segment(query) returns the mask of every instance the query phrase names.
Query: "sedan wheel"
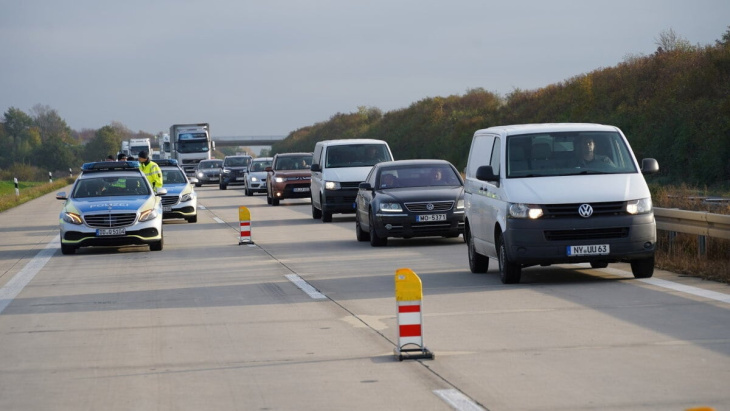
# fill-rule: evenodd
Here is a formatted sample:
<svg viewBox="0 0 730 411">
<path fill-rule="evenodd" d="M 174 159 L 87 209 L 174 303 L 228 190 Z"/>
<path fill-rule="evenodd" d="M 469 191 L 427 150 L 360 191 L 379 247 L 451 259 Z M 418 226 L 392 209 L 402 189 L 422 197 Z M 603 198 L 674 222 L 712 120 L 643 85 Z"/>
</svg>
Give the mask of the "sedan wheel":
<svg viewBox="0 0 730 411">
<path fill-rule="evenodd" d="M 355 225 L 356 237 L 358 241 L 362 242 L 370 240 L 370 235 L 368 232 L 364 232 L 361 227 L 360 223 L 360 219 L 356 213 L 356 221 Z"/>
<path fill-rule="evenodd" d="M 369 219 L 369 227 L 370 243 L 372 247 L 378 247 L 387 245 L 387 237 L 379 237 L 375 229 L 375 226 L 373 217 L 371 212 Z"/>
</svg>

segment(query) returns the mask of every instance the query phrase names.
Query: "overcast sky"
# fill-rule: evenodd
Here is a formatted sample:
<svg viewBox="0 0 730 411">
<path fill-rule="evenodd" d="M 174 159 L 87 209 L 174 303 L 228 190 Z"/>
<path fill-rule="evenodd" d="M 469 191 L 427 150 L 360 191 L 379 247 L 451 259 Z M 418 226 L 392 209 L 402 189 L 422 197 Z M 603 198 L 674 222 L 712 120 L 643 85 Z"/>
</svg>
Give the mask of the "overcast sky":
<svg viewBox="0 0 730 411">
<path fill-rule="evenodd" d="M 670 29 L 693 44 L 712 45 L 730 26 L 730 0 L 615 0 L 611 1 L 561 0 L 490 1 L 486 0 L 310 0 L 306 1 L 282 0 L 0 0 L 0 110 L 16 107 L 28 113 L 36 103 L 52 107 L 75 130 L 99 128 L 116 120 L 134 131 L 161 132 L 174 123 L 209 122 L 213 136 L 248 135 L 285 135 L 296 129 L 329 119 L 334 114 L 356 112 L 359 105 L 377 107 L 385 112 L 402 108 L 427 97 L 460 95 L 475 87 L 505 95 L 516 89 L 535 89 L 604 67 L 614 66 L 630 55 L 653 54 L 660 32 Z"/>
</svg>

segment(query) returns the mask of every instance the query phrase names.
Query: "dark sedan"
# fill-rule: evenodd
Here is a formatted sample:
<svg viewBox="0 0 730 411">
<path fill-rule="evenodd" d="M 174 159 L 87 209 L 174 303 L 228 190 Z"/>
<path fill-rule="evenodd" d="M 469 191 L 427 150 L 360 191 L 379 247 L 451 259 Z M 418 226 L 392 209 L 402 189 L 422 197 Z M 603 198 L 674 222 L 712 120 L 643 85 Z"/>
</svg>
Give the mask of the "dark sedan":
<svg viewBox="0 0 730 411">
<path fill-rule="evenodd" d="M 370 241 L 372 246 L 386 246 L 388 237 L 409 238 L 431 236 L 457 237 L 464 232 L 464 199 L 463 180 L 454 166 L 446 160 L 400 160 L 380 163 L 375 165 L 364 182 L 360 184 L 356 200 L 356 234 L 358 241 Z"/>
</svg>

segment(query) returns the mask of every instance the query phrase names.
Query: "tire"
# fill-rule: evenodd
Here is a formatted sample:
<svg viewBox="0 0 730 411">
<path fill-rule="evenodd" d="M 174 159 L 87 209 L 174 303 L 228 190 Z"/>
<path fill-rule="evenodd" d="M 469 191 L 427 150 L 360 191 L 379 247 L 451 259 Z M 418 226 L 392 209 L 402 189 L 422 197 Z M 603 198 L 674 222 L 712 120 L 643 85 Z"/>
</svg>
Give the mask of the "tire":
<svg viewBox="0 0 730 411">
<path fill-rule="evenodd" d="M 188 223 L 197 223 L 197 214 L 193 216 L 186 219 Z"/>
<path fill-rule="evenodd" d="M 313 199 L 312 199 L 311 203 L 312 211 L 312 218 L 315 219 L 321 219 L 322 217 L 322 215 L 321 210 L 320 210 L 315 207 Z"/>
<path fill-rule="evenodd" d="M 61 245 L 61 251 L 63 255 L 71 255 L 75 254 L 76 248 L 75 246 L 65 245 L 62 242 Z"/>
<path fill-rule="evenodd" d="M 469 235 L 468 242 L 467 240 L 469 266 L 472 273 L 487 273 L 489 266 L 489 258 L 476 252 L 474 245 L 474 241 L 470 231 L 468 231 Z"/>
<path fill-rule="evenodd" d="M 227 185 L 221 184 L 219 184 L 219 189 L 221 190 L 225 190 L 227 189 Z"/>
<path fill-rule="evenodd" d="M 154 243 L 152 243 L 149 245 L 150 249 L 150 251 L 161 251 L 163 248 L 163 239 L 160 239 L 160 240 Z"/>
<path fill-rule="evenodd" d="M 596 269 L 605 268 L 608 266 L 608 262 L 600 261 L 596 261 L 598 262 L 591 262 L 590 264 L 592 268 Z"/>
<path fill-rule="evenodd" d="M 247 188 L 245 190 L 245 196 L 252 196 L 253 194 L 251 190 Z"/>
<path fill-rule="evenodd" d="M 654 267 L 655 263 L 655 258 L 653 256 L 645 259 L 635 260 L 630 261 L 632 272 L 635 278 L 649 278 L 653 276 Z"/>
<path fill-rule="evenodd" d="M 371 240 L 370 239 L 370 233 L 366 232 L 363 231 L 361 227 L 360 222 L 358 215 L 357 213 L 356 216 L 355 229 L 357 241 L 362 242 Z"/>
<path fill-rule="evenodd" d="M 272 203 L 272 199 L 268 194 L 267 192 L 267 204 L 271 205 Z"/>
<path fill-rule="evenodd" d="M 196 183 L 195 185 L 196 187 L 200 187 L 203 185 L 200 183 Z"/>
<path fill-rule="evenodd" d="M 280 200 L 277 198 L 271 198 L 271 203 L 269 203 L 273 206 L 278 206 L 280 204 Z"/>
<path fill-rule="evenodd" d="M 500 278 L 503 284 L 512 284 L 520 282 L 521 272 L 521 267 L 520 265 L 509 260 L 506 253 L 506 247 L 501 236 L 498 239 L 498 251 L 500 275 Z"/>
<path fill-rule="evenodd" d="M 322 211 L 321 212 L 321 218 L 323 223 L 327 223 L 332 221 L 332 212 Z"/>
<path fill-rule="evenodd" d="M 370 243 L 372 247 L 379 247 L 387 245 L 387 237 L 379 237 L 375 229 L 375 226 L 373 218 L 372 213 L 370 213 L 369 222 L 369 235 Z"/>
</svg>

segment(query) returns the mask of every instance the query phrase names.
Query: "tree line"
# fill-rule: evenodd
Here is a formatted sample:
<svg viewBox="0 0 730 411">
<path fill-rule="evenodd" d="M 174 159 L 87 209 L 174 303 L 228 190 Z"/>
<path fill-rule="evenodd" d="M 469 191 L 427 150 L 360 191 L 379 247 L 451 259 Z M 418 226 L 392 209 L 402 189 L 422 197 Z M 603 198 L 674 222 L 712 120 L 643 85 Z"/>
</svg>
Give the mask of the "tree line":
<svg viewBox="0 0 730 411">
<path fill-rule="evenodd" d="M 374 107 L 359 107 L 358 112 L 334 114 L 329 120 L 293 131 L 283 140 L 272 147 L 272 152 L 312 151 L 317 141 L 344 138 L 375 138 L 387 141 L 397 159 L 440 158 L 448 160 L 461 169 L 465 167 L 471 139 L 475 130 L 497 125 L 555 122 L 586 122 L 616 125 L 625 133 L 638 159 L 651 156 L 659 161 L 662 173 L 652 177 L 654 182 L 661 184 L 684 184 L 723 188 L 730 187 L 730 28 L 714 45 L 693 45 L 670 31 L 662 33 L 657 41 L 657 51 L 650 56 L 629 56 L 615 67 L 601 68 L 537 90 L 515 90 L 504 97 L 480 88 L 469 90 L 463 95 L 427 98 L 414 103 L 406 108 L 385 113 Z"/>
</svg>

